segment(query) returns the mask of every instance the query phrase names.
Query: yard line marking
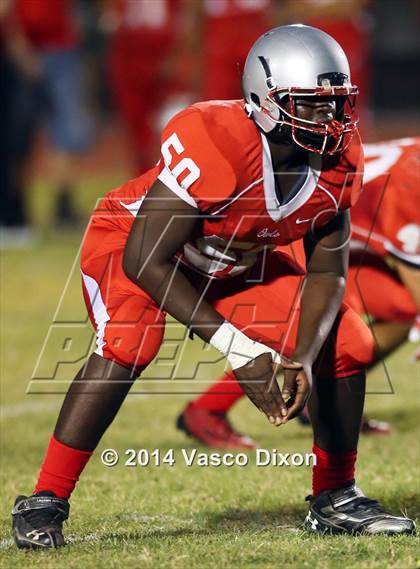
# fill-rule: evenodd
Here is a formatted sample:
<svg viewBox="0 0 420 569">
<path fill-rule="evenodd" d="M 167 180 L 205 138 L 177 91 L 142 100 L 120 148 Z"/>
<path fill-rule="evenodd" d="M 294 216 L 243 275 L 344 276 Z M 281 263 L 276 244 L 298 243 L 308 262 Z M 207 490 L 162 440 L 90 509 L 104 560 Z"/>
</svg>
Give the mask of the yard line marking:
<svg viewBox="0 0 420 569">
<path fill-rule="evenodd" d="M 14 404 L 4 405 L 0 406 L 0 419 L 2 420 L 20 416 L 23 415 L 37 413 L 42 413 L 46 411 L 54 410 L 59 404 L 58 402 L 31 401 L 29 402 L 22 402 Z"/>
<path fill-rule="evenodd" d="M 66 537 L 66 544 L 73 544 L 100 541 L 110 539 L 106 534 L 102 535 L 98 533 L 91 533 L 84 536 L 70 535 Z M 165 522 L 169 521 L 178 522 L 182 522 L 190 524 L 193 522 L 193 519 L 185 519 L 168 516 L 162 515 L 164 516 L 142 516 L 138 519 L 144 518 L 142 521 L 158 522 L 156 521 Z M 289 525 L 276 525 L 270 524 L 262 527 L 263 530 L 277 528 L 291 533 L 298 534 L 303 533 L 303 530 Z M 4 538 L 0 540 L 0 549 L 6 549 L 14 546 L 14 540 L 11 538 Z M 134 516 L 132 519 L 136 519 Z"/>
<path fill-rule="evenodd" d="M 0 420 L 4 420 L 28 414 L 35 414 L 58 410 L 61 405 L 61 400 L 53 402 L 37 401 L 31 401 L 21 402 L 13 404 L 0 405 Z M 152 396 L 149 394 L 142 394 L 136 395 L 134 396 L 129 396 L 124 403 L 148 399 Z"/>
<path fill-rule="evenodd" d="M 88 534 L 84 536 L 70 536 L 66 537 L 66 543 L 71 544 L 75 543 L 92 542 L 101 540 L 101 535 L 96 533 L 91 533 L 93 534 Z M 4 538 L 0 540 L 0 549 L 5 549 L 10 547 L 14 545 L 14 540 L 11 538 Z"/>
</svg>

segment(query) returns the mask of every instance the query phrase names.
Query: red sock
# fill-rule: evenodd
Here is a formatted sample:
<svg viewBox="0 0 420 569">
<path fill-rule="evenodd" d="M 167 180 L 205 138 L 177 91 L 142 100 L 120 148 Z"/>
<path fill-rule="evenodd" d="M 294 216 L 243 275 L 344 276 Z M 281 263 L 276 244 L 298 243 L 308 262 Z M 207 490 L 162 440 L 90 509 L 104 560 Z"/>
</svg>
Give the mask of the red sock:
<svg viewBox="0 0 420 569">
<path fill-rule="evenodd" d="M 43 462 L 34 492 L 49 490 L 55 493 L 57 497 L 67 499 L 71 494 L 78 480 L 80 475 L 87 463 L 93 452 L 78 450 L 70 447 L 60 442 L 52 436 Z"/>
<path fill-rule="evenodd" d="M 214 412 L 225 413 L 234 405 L 234 403 L 244 395 L 243 391 L 232 372 L 229 372 L 224 375 L 222 379 L 217 382 L 194 401 L 194 405 Z"/>
<path fill-rule="evenodd" d="M 324 490 L 338 488 L 343 486 L 354 479 L 355 469 L 355 465 L 357 457 L 357 450 L 341 453 L 331 453 L 323 450 L 314 445 L 313 452 L 316 456 L 317 462 L 313 469 L 312 483 L 313 491 L 313 495 L 316 496 Z"/>
</svg>

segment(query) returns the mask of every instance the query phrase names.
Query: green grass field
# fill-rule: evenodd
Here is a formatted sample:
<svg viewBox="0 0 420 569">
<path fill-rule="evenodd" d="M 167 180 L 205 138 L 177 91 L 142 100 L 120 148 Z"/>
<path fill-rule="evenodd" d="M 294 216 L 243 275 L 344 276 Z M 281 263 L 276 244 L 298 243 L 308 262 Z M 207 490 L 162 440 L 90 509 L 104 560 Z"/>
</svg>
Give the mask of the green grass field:
<svg viewBox="0 0 420 569">
<path fill-rule="evenodd" d="M 198 445 L 175 430 L 174 419 L 189 397 L 174 393 L 167 395 L 153 394 L 163 386 L 152 381 L 137 385 L 135 391 L 148 393 L 130 395 L 85 472 L 72 500 L 72 513 L 65 532 L 72 544 L 58 552 L 18 552 L 11 541 L 10 512 L 16 494 L 32 491 L 44 450 L 54 424 L 62 395 L 35 394 L 37 383 L 26 393 L 31 376 L 78 249 L 80 235 L 51 235 L 29 251 L 2 252 L 1 435 L 1 566 L 7 568 L 144 568 L 283 567 L 325 569 L 338 567 L 372 569 L 420 567 L 419 538 L 349 537 L 316 538 L 301 533 L 300 526 L 306 512 L 305 496 L 310 490 L 310 469 L 305 467 L 257 468 L 252 460 L 245 468 L 188 468 L 181 459 L 181 448 L 190 450 Z M 386 362 L 395 393 L 391 393 L 382 367 L 369 377 L 369 390 L 383 393 L 367 396 L 367 408 L 373 417 L 392 421 L 396 431 L 388 438 L 365 438 L 361 441 L 358 482 L 367 494 L 380 499 L 389 508 L 415 517 L 419 515 L 419 390 L 414 363 L 409 362 L 414 348 L 407 345 Z M 276 431 L 246 400 L 242 400 L 233 411 L 232 420 L 237 427 L 253 436 L 262 447 L 287 452 L 310 452 L 311 443 L 309 431 L 293 423 Z M 100 461 L 100 451 L 109 447 L 122 452 L 127 448 L 174 449 L 177 465 L 172 466 L 125 468 L 121 462 L 113 468 L 105 468 Z M 76 270 L 61 308 L 63 318 L 83 322 L 84 311 Z M 210 380 L 221 367 L 206 365 L 200 373 L 200 380 Z M 59 373 L 68 380 L 79 363 L 63 366 Z M 53 365 L 53 354 L 46 350 L 41 363 L 46 369 Z M 194 361 L 195 342 L 189 351 L 185 366 Z M 176 390 L 178 384 L 174 380 L 165 390 Z"/>
</svg>

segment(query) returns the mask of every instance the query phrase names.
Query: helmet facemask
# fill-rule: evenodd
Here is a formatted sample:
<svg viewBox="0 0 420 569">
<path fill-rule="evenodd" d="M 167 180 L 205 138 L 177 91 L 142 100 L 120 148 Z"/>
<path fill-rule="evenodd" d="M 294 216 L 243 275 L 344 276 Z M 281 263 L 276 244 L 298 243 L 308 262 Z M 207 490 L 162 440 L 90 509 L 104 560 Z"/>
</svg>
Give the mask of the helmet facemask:
<svg viewBox="0 0 420 569">
<path fill-rule="evenodd" d="M 293 142 L 307 151 L 329 155 L 344 151 L 350 143 L 356 129 L 358 118 L 355 111 L 355 100 L 358 93 L 357 86 L 330 86 L 310 89 L 297 88 L 279 89 L 274 87 L 269 89 L 266 99 L 261 106 L 261 111 L 280 127 L 280 131 L 283 135 L 288 135 Z M 332 121 L 319 122 L 301 118 L 297 115 L 296 102 L 301 97 L 314 97 L 314 101 L 318 97 L 333 97 L 336 102 L 336 115 Z"/>
</svg>

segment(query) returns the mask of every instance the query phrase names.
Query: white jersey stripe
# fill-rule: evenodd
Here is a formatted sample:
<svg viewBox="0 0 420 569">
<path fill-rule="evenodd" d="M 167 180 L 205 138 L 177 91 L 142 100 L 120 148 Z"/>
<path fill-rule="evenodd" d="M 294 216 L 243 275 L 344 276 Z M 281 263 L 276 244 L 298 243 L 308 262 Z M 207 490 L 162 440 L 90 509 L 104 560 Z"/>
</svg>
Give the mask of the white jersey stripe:
<svg viewBox="0 0 420 569">
<path fill-rule="evenodd" d="M 82 276 L 89 298 L 97 330 L 97 339 L 96 341 L 97 347 L 95 351 L 98 355 L 103 356 L 103 348 L 106 344 L 104 338 L 106 325 L 110 318 L 103 300 L 99 286 L 95 279 L 85 274 L 81 271 Z"/>
<path fill-rule="evenodd" d="M 322 168 L 322 158 L 318 155 L 310 156 L 306 177 L 299 191 L 289 201 L 280 206 L 276 195 L 274 175 L 270 148 L 266 137 L 260 132 L 263 149 L 262 153 L 263 167 L 264 191 L 267 212 L 273 221 L 278 221 L 287 217 L 294 213 L 308 201 L 316 189 Z"/>
<path fill-rule="evenodd" d="M 241 197 L 248 191 L 253 187 L 263 181 L 263 177 L 261 177 L 250 184 L 243 190 L 238 194 L 233 197 L 228 203 L 224 205 L 220 208 L 212 213 L 210 214 L 212 215 L 216 215 L 228 207 L 234 202 Z"/>
<path fill-rule="evenodd" d="M 165 166 L 160 173 L 157 178 L 170 190 L 174 193 L 184 201 L 193 207 L 198 208 L 197 202 L 194 199 L 186 190 L 179 185 L 176 179 L 167 166 Z"/>
<path fill-rule="evenodd" d="M 143 196 L 138 200 L 134 202 L 127 204 L 122 201 L 119 202 L 122 206 L 128 210 L 134 217 L 136 217 L 140 208 L 140 207 L 146 196 Z"/>
</svg>

